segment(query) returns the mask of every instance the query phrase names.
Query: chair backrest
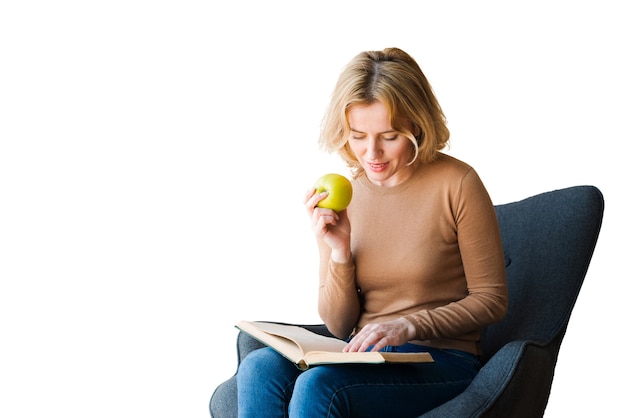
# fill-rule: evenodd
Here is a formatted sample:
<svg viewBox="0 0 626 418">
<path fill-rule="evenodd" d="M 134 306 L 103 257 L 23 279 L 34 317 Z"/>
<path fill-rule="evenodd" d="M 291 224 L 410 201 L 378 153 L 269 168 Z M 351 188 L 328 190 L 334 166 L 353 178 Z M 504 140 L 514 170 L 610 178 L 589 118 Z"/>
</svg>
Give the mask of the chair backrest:
<svg viewBox="0 0 626 418">
<path fill-rule="evenodd" d="M 482 345 L 485 362 L 506 343 L 515 340 L 529 340 L 545 345 L 565 330 L 591 260 L 602 222 L 604 203 L 602 192 L 593 186 L 576 186 L 540 194 L 517 202 L 496 206 L 505 256 L 509 299 L 508 313 L 502 321 L 486 328 L 482 336 Z"/>
</svg>

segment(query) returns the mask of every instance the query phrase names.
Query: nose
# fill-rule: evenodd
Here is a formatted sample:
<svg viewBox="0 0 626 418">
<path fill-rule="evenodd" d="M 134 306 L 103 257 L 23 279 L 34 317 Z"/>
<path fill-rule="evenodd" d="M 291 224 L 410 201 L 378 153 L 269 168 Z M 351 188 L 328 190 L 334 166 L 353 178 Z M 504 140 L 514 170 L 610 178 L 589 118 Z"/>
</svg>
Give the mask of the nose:
<svg viewBox="0 0 626 418">
<path fill-rule="evenodd" d="M 382 149 L 381 148 L 379 142 L 376 138 L 368 138 L 367 141 L 366 158 L 371 161 L 373 161 L 377 159 L 381 154 Z"/>
</svg>

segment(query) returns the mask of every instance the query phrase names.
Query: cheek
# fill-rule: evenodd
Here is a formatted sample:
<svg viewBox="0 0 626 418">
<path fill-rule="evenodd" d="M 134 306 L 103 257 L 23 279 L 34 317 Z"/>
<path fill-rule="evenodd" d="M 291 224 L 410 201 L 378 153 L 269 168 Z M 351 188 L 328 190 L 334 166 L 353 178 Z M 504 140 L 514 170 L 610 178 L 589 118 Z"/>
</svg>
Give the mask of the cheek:
<svg viewBox="0 0 626 418">
<path fill-rule="evenodd" d="M 349 141 L 348 140 L 348 145 L 352 152 L 356 157 L 360 157 L 362 155 L 364 148 L 361 144 L 361 142 Z"/>
<path fill-rule="evenodd" d="M 399 144 L 399 146 L 394 149 L 394 153 L 397 158 L 401 160 L 406 160 L 407 162 L 411 160 L 413 156 L 414 151 L 414 147 L 412 143 L 408 140 L 405 143 Z"/>
</svg>

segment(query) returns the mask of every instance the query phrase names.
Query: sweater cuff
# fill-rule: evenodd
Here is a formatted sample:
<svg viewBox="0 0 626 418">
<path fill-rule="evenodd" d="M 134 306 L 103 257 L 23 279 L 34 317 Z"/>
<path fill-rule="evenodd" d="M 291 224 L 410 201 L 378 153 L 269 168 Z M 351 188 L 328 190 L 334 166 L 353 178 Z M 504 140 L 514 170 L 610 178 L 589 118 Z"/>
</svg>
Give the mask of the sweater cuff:
<svg viewBox="0 0 626 418">
<path fill-rule="evenodd" d="M 407 320 L 414 326 L 416 335 L 415 334 L 415 339 L 421 339 L 419 336 L 421 329 L 420 321 L 412 314 L 410 314 L 403 317 L 403 318 Z"/>
<path fill-rule="evenodd" d="M 343 263 L 336 262 L 331 259 L 329 262 L 329 271 L 334 278 L 341 280 L 353 280 L 355 268 L 354 263 L 351 261 Z"/>
</svg>

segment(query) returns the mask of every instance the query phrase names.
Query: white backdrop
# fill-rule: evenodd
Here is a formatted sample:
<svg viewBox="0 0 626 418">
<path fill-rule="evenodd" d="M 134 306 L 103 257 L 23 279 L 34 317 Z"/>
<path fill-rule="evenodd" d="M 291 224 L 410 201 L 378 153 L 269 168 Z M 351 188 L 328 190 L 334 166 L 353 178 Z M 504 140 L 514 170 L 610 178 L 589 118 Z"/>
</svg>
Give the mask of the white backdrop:
<svg viewBox="0 0 626 418">
<path fill-rule="evenodd" d="M 172 1 L 24 1 L 0 4 L 0 369 L 1 417 L 28 417 L 58 414 L 68 417 L 207 417 L 210 394 L 235 371 L 235 323 L 241 319 L 316 323 L 317 253 L 301 201 L 304 192 L 321 173 L 344 170 L 342 163 L 317 149 L 318 124 L 339 71 L 359 51 L 397 45 L 413 55 L 427 74 L 447 115 L 452 135 L 450 153 L 476 167 L 496 203 L 506 203 L 545 191 L 581 184 L 595 184 L 605 193 L 606 209 L 602 234 L 561 351 L 546 417 L 577 415 L 614 416 L 621 408 L 621 389 L 614 378 L 626 373 L 621 361 L 624 282 L 622 217 L 626 209 L 621 182 L 625 103 L 623 44 L 626 35 L 619 1 L 343 1 L 292 2 L 243 0 L 238 2 Z"/>
</svg>

